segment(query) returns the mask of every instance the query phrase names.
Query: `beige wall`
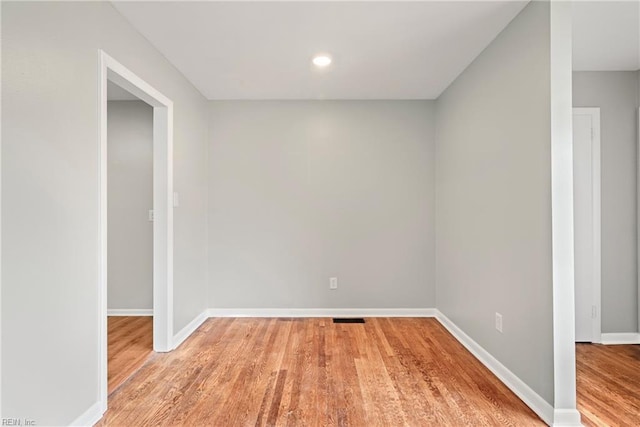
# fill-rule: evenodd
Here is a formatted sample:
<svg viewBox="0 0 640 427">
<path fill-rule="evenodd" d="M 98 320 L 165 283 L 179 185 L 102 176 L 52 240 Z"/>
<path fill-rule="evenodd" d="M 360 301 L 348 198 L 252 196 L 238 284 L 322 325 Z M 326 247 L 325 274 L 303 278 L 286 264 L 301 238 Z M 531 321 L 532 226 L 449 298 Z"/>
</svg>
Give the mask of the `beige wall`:
<svg viewBox="0 0 640 427">
<path fill-rule="evenodd" d="M 435 306 L 434 263 L 434 103 L 427 101 L 279 101 L 239 102 L 210 102 L 209 169 L 209 306 L 221 308 L 422 308 Z M 329 290 L 329 277 L 339 278 L 339 290 Z"/>
<path fill-rule="evenodd" d="M 438 308 L 474 340 L 548 402 L 554 405 L 554 388 L 552 286 L 550 69 L 550 11 L 547 2 L 531 2 L 448 89 L 437 101 L 436 168 L 436 291 Z M 495 312 L 503 315 L 503 334 L 495 329 Z"/>
</svg>

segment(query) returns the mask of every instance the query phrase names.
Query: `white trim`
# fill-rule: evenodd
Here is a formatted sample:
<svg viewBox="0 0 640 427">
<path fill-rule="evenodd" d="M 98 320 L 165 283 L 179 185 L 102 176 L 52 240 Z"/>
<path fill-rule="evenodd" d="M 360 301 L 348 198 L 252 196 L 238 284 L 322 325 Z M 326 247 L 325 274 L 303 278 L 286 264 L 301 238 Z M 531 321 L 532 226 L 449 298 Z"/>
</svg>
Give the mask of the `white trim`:
<svg viewBox="0 0 640 427">
<path fill-rule="evenodd" d="M 601 343 L 605 345 L 611 345 L 634 344 L 640 344 L 640 333 L 634 333 L 603 333 L 601 336 Z"/>
<path fill-rule="evenodd" d="M 154 213 L 153 232 L 154 247 L 153 260 L 153 305 L 154 309 L 153 338 L 154 352 L 166 352 L 172 350 L 173 326 L 173 210 L 173 103 L 169 100 L 165 107 L 154 107 L 153 118 L 153 206 Z"/>
<path fill-rule="evenodd" d="M 573 208 L 573 163 L 572 94 L 572 5 L 570 1 L 550 1 L 549 6 L 550 38 L 550 68 L 551 194 L 552 284 L 553 354 L 554 398 L 553 407 L 563 415 L 563 419 L 570 418 L 581 419 L 576 404 L 575 314 Z"/>
<path fill-rule="evenodd" d="M 153 309 L 107 309 L 107 316 L 153 316 Z"/>
<path fill-rule="evenodd" d="M 107 350 L 108 346 L 107 327 L 107 274 L 108 270 L 107 257 L 107 182 L 107 145 L 106 141 L 107 129 L 107 67 L 104 53 L 99 49 L 99 118 L 99 157 L 98 161 L 99 169 L 99 226 L 98 275 L 99 293 L 98 298 L 99 328 L 99 346 L 98 350 L 99 364 L 99 377 L 98 381 L 99 389 L 99 403 L 102 414 L 107 411 L 108 384 L 108 373 Z"/>
<path fill-rule="evenodd" d="M 442 313 L 436 309 L 436 319 L 468 350 L 485 366 L 495 375 L 545 422 L 550 425 L 553 424 L 554 416 L 554 407 L 534 391 L 525 383 L 470 337 Z"/>
<path fill-rule="evenodd" d="M 638 139 L 637 146 L 637 157 L 636 161 L 637 177 L 637 247 L 637 275 L 638 303 L 638 329 L 640 332 L 640 109 L 639 107 L 637 116 L 638 120 L 637 125 L 637 135 Z M 640 85 L 640 71 L 638 71 L 638 80 Z M 640 7 L 639 9 L 639 21 L 640 19 Z"/>
<path fill-rule="evenodd" d="M 99 377 L 98 381 L 99 387 L 98 393 L 101 412 L 105 412 L 107 408 L 107 264 L 107 81 L 112 81 L 149 104 L 153 107 L 153 207 L 154 211 L 153 236 L 153 313 L 153 346 L 155 352 L 164 352 L 172 350 L 173 332 L 173 102 L 131 71 L 103 51 L 99 49 L 98 89 L 99 133 L 99 220 L 98 243 L 99 284 L 98 309 L 100 332 L 98 351 Z"/>
<path fill-rule="evenodd" d="M 600 110 L 598 107 L 593 113 L 593 145 L 592 150 L 593 156 L 592 160 L 593 186 L 592 190 L 593 202 L 593 261 L 594 293 L 593 298 L 596 309 L 596 315 L 593 319 L 593 342 L 597 343 L 601 341 L 601 324 L 602 320 L 601 311 L 601 282 L 602 278 L 601 259 L 601 247 L 602 243 L 601 236 L 601 135 Z"/>
<path fill-rule="evenodd" d="M 101 408 L 101 402 L 96 402 L 81 415 L 69 424 L 71 426 L 92 426 L 98 422 L 101 418 L 104 412 Z"/>
<path fill-rule="evenodd" d="M 205 310 L 197 316 L 176 334 L 173 338 L 173 344 L 172 348 L 174 349 L 180 346 L 186 339 L 190 337 L 192 333 L 200 327 L 208 318 L 208 310 Z"/>
<path fill-rule="evenodd" d="M 601 311 L 601 136 L 600 107 L 592 108 L 577 107 L 573 109 L 573 114 L 586 115 L 591 117 L 592 129 L 592 213 L 593 224 L 592 235 L 593 240 L 592 269 L 593 286 L 592 305 L 596 307 L 596 316 L 592 318 L 592 343 L 601 343 L 601 324 L 602 320 Z"/>
<path fill-rule="evenodd" d="M 295 309 L 273 308 L 233 309 L 225 308 L 211 308 L 207 310 L 207 317 L 268 317 L 272 318 L 279 317 L 290 317 L 294 318 L 311 317 L 435 317 L 437 310 L 432 308 L 422 309 L 409 309 L 405 308 L 393 309 L 344 309 L 322 308 L 301 308 Z"/>
</svg>

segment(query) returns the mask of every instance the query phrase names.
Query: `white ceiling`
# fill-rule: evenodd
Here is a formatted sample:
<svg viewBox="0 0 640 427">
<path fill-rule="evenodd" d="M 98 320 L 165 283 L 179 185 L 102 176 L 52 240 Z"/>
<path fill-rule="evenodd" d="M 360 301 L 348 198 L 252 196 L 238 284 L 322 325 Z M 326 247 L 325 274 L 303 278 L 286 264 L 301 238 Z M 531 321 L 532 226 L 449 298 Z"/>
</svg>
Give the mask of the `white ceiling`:
<svg viewBox="0 0 640 427">
<path fill-rule="evenodd" d="M 585 1 L 575 2 L 573 6 L 573 62 L 574 70 L 623 70 L 632 71 L 640 69 L 640 0 L 628 1 Z"/>
<path fill-rule="evenodd" d="M 518 13 L 527 1 L 478 1 L 462 2 L 440 1 L 414 2 L 155 2 L 115 2 L 115 7 L 209 99 L 435 99 L 473 60 Z M 330 68 L 321 72 L 311 67 L 311 58 L 318 52 L 330 53 L 334 61 Z"/>
<path fill-rule="evenodd" d="M 281 2 L 276 1 L 178 2 L 151 1 L 139 2 L 114 2 L 114 6 L 209 99 L 436 99 L 529 1 L 474 1 L 367 2 L 303 1 Z M 614 1 L 574 1 L 574 70 L 640 70 L 640 0 Z M 327 70 L 320 71 L 311 66 L 311 58 L 318 53 L 329 53 L 335 61 Z"/>
</svg>

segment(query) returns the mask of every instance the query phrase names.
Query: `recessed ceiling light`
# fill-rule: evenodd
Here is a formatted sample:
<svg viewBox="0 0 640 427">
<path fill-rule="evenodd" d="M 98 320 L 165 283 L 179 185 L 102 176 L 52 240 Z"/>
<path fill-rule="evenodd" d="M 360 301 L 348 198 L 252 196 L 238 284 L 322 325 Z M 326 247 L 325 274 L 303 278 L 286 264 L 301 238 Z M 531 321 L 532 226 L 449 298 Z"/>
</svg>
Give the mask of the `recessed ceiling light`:
<svg viewBox="0 0 640 427">
<path fill-rule="evenodd" d="M 330 56 L 324 55 L 318 55 L 314 57 L 312 61 L 315 66 L 323 68 L 331 64 L 332 60 Z"/>
</svg>

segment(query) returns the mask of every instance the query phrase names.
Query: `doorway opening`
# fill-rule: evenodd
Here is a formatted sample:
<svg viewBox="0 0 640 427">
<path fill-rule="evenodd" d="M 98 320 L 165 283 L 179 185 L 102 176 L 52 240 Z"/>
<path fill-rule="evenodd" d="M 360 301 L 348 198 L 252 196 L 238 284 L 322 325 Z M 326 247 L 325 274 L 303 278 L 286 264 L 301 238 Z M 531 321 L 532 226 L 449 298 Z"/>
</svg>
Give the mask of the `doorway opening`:
<svg viewBox="0 0 640 427">
<path fill-rule="evenodd" d="M 108 393 L 111 393 L 142 367 L 153 351 L 153 204 L 153 107 L 108 80 L 107 91 L 108 104 L 107 111 L 107 193 L 108 207 L 107 231 L 108 269 L 107 273 L 108 357 Z"/>
<path fill-rule="evenodd" d="M 166 352 L 173 349 L 173 170 L 173 102 L 103 51 L 99 50 L 99 116 L 100 122 L 99 155 L 99 210 L 100 214 L 99 241 L 99 310 L 100 338 L 98 355 L 101 410 L 105 412 L 107 408 L 108 388 L 108 211 L 108 158 L 107 153 L 108 115 L 108 86 L 112 83 L 153 107 L 152 154 L 152 189 L 153 208 L 152 237 L 153 243 L 152 266 L 152 276 L 153 350 L 157 352 Z"/>
<path fill-rule="evenodd" d="M 600 108 L 573 108 L 573 115 L 574 220 L 575 316 L 575 342 L 601 343 L 601 198 L 600 145 Z"/>
</svg>

